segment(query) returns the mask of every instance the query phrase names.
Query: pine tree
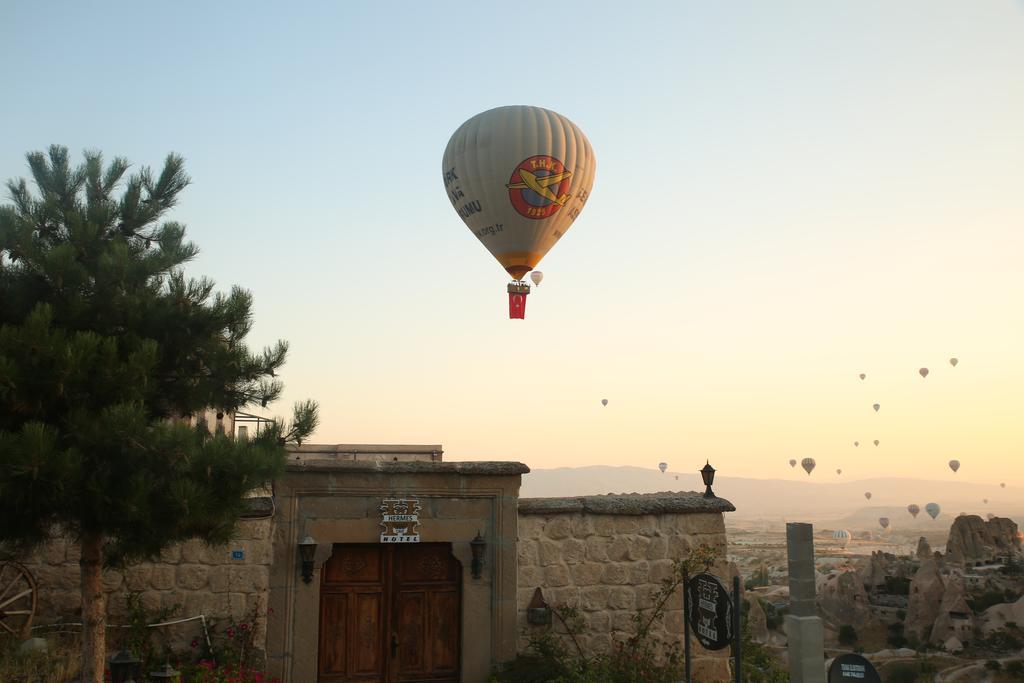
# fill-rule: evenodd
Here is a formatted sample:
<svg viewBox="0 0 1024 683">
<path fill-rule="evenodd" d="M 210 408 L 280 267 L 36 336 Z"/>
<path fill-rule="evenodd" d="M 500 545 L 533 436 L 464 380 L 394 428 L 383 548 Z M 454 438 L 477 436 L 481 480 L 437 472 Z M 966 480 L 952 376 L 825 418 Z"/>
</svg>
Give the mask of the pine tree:
<svg viewBox="0 0 1024 683">
<path fill-rule="evenodd" d="M 272 480 L 285 466 L 285 442 L 306 438 L 317 425 L 317 406 L 309 401 L 297 404 L 290 426 L 276 421 L 250 441 L 190 426 L 187 418 L 209 408 L 227 412 L 277 399 L 284 388 L 275 374 L 286 358 L 286 342 L 253 353 L 243 344 L 252 324 L 252 295 L 236 286 L 229 294 L 215 293 L 212 280 L 186 278 L 181 267 L 199 253 L 180 224 L 163 220 L 189 182 L 181 157 L 169 154 L 159 175 L 144 167 L 130 176 L 127 161 L 118 157 L 105 166 L 98 152 L 86 152 L 84 164 L 72 169 L 66 148 L 55 146 L 26 156 L 37 192 L 24 179 L 7 182 L 12 204 L 0 206 L 0 542 L 17 553 L 29 550 L 56 534 L 67 534 L 80 544 L 83 633 L 83 683 L 100 683 L 104 674 L 105 606 L 100 571 L 153 557 L 169 545 L 193 537 L 217 544 L 229 540 L 246 505 L 246 494 Z"/>
</svg>

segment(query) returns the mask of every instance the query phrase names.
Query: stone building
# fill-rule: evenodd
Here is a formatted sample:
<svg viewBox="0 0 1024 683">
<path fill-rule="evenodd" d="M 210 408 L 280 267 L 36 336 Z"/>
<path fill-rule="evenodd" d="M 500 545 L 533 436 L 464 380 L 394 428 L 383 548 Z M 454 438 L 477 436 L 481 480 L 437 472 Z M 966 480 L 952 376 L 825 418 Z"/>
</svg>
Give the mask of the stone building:
<svg viewBox="0 0 1024 683">
<path fill-rule="evenodd" d="M 695 493 L 633 494 L 546 499 L 518 499 L 521 478 L 529 468 L 516 462 L 444 462 L 441 446 L 307 445 L 290 449 L 287 469 L 266 496 L 255 498 L 236 540 L 221 548 L 190 541 L 168 549 L 158 561 L 104 574 L 111 623 L 126 618 L 124 595 L 135 592 L 150 611 L 180 605 L 180 617 L 197 619 L 167 628 L 165 637 L 183 643 L 232 621 L 254 629 L 254 645 L 265 652 L 268 672 L 288 683 L 412 680 L 486 682 L 495 667 L 521 653 L 536 630 L 550 627 L 531 623 L 527 610 L 538 589 L 544 603 L 578 608 L 587 628 L 578 638 L 589 654 L 605 652 L 632 633 L 632 614 L 650 607 L 661 581 L 672 573 L 672 563 L 702 544 L 718 549 L 721 560 L 710 570 L 726 578 L 724 513 L 734 509 L 728 501 Z M 77 548 L 58 538 L 23 561 L 37 579 L 39 596 L 36 624 L 75 620 L 79 606 Z M 704 652 L 694 640 L 694 679 L 711 683 L 730 680 L 726 651 Z M 652 628 L 654 641 L 669 648 L 682 642 L 682 597 L 674 594 L 661 621 Z"/>
</svg>

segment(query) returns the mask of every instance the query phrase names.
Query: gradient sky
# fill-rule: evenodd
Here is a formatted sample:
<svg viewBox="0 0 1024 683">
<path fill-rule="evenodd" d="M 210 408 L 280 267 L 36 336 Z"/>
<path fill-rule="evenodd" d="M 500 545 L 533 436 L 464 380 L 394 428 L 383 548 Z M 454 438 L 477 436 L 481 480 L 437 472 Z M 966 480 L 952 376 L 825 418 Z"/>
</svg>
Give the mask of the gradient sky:
<svg viewBox="0 0 1024 683">
<path fill-rule="evenodd" d="M 788 458 L 817 457 L 821 479 L 891 474 L 940 479 L 951 477 L 945 461 L 958 456 L 967 481 L 1024 483 L 1024 5 L 1014 0 L 886 0 L 775 2 L 721 3 L 268 3 L 8 2 L 0 4 L 0 59 L 5 73 L 0 109 L 0 178 L 28 175 L 23 153 L 57 143 L 157 166 L 169 150 L 184 154 L 193 182 L 175 213 L 203 252 L 188 272 L 255 292 L 255 347 L 285 337 L 291 344 L 286 397 L 268 413 L 285 414 L 293 400 L 319 400 L 324 422 L 314 440 L 332 443 L 443 443 L 447 459 L 515 459 L 536 467 L 669 462 L 674 470 L 695 470 L 706 457 L 724 474 L 761 477 L 794 476 Z M 540 265 L 547 279 L 530 298 L 526 322 L 507 320 L 504 272 L 455 215 L 442 188 L 441 155 L 452 132 L 470 115 L 503 104 L 533 104 L 557 110 L 577 123 L 592 141 L 599 168 L 591 199 L 576 225 Z"/>
</svg>

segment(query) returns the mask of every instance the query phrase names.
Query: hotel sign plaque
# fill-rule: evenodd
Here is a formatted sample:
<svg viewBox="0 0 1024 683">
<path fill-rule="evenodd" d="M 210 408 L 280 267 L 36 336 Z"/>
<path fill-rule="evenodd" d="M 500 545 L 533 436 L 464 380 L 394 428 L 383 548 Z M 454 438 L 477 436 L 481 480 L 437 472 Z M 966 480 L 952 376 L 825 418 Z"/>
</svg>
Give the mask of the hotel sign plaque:
<svg viewBox="0 0 1024 683">
<path fill-rule="evenodd" d="M 414 498 L 392 498 L 383 500 L 379 509 L 382 513 L 380 543 L 420 543 L 420 535 L 418 531 L 419 521 L 418 515 L 421 509 L 419 500 Z"/>
</svg>

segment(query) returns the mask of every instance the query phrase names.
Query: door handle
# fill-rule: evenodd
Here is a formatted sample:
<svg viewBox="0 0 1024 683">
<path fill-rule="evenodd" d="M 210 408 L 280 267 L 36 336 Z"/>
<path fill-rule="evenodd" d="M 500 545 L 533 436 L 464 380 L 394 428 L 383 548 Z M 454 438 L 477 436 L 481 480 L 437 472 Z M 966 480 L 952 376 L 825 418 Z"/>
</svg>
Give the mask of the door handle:
<svg viewBox="0 0 1024 683">
<path fill-rule="evenodd" d="M 396 633 L 391 633 L 391 645 L 390 643 L 391 650 L 391 657 L 393 658 L 397 656 L 398 646 L 398 641 Z"/>
</svg>

